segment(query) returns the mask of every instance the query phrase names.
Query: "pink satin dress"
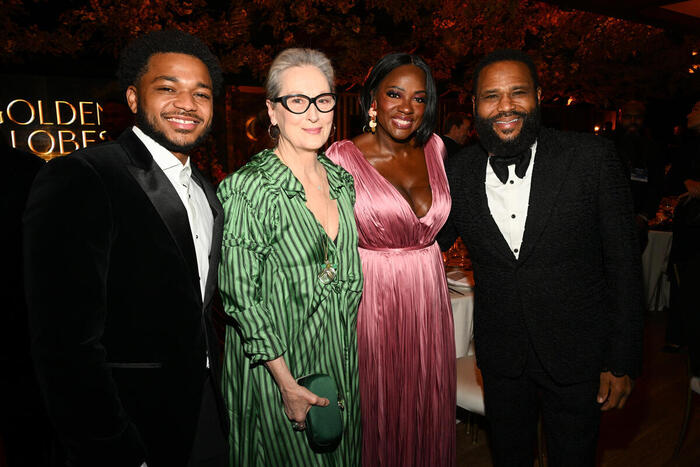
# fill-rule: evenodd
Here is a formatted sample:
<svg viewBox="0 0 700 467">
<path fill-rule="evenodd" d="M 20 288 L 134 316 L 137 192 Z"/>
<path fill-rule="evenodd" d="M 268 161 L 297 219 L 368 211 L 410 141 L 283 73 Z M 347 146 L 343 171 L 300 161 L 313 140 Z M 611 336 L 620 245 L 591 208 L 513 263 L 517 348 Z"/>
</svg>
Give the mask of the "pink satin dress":
<svg viewBox="0 0 700 467">
<path fill-rule="evenodd" d="M 453 466 L 455 462 L 455 432 L 456 382 L 455 349 L 452 313 L 441 254 L 435 238 L 448 217 L 451 201 L 443 163 L 445 148 L 440 138 L 434 134 L 424 148 L 432 195 L 432 205 L 424 217 L 418 218 L 405 199 L 364 157 L 357 147 L 348 139 L 335 143 L 327 150 L 327 156 L 354 176 L 356 193 L 355 213 L 364 278 L 363 296 L 359 307 L 357 329 L 363 443 L 362 460 L 364 466 Z"/>
</svg>

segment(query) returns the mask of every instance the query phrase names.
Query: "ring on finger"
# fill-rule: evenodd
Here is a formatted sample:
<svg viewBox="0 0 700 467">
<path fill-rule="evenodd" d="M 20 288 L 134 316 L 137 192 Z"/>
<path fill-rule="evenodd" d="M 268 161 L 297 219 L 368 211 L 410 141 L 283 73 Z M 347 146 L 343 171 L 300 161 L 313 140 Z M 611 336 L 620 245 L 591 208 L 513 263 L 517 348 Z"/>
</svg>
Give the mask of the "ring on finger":
<svg viewBox="0 0 700 467">
<path fill-rule="evenodd" d="M 305 429 L 305 425 L 297 422 L 293 422 L 292 424 L 293 430 L 298 431 L 302 431 Z"/>
</svg>

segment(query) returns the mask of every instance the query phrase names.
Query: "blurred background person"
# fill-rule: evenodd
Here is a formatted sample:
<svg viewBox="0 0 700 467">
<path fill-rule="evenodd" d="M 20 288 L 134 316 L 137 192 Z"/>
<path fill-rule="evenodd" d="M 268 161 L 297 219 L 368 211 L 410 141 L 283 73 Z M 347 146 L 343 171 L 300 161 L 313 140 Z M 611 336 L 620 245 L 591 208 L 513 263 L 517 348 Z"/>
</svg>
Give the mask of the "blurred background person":
<svg viewBox="0 0 700 467">
<path fill-rule="evenodd" d="M 358 317 L 358 345 L 363 426 L 363 462 L 364 466 L 424 465 L 449 466 L 455 463 L 455 350 L 452 314 L 442 258 L 435 237 L 448 217 L 451 203 L 443 163 L 445 149 L 441 139 L 433 133 L 437 116 L 437 94 L 430 68 L 419 56 L 405 54 L 392 54 L 384 57 L 372 68 L 361 92 L 361 105 L 368 132 L 334 144 L 328 150 L 329 157 L 353 174 L 357 196 L 355 211 L 365 284 Z"/>
<path fill-rule="evenodd" d="M 446 149 L 446 153 L 448 158 L 460 151 L 469 142 L 472 126 L 472 118 L 463 112 L 454 112 L 447 115 L 444 126 L 445 132 L 441 137 Z"/>
<path fill-rule="evenodd" d="M 223 386 L 231 421 L 231 465 L 323 465 L 352 466 L 360 463 L 360 423 L 356 329 L 357 309 L 362 288 L 362 275 L 352 208 L 355 197 L 351 177 L 320 153 L 332 130 L 335 104 L 334 75 L 329 59 L 320 52 L 308 49 L 285 49 L 272 63 L 266 81 L 266 102 L 271 124 L 269 131 L 277 146 L 254 155 L 251 161 L 221 183 L 218 192 L 226 213 L 221 267 L 219 274 L 225 310 L 235 324 L 226 331 Z M 317 454 L 308 446 L 304 431 L 306 415 L 311 406 L 328 406 L 329 400 L 316 395 L 297 383 L 297 378 L 317 372 L 332 376 L 345 403 L 343 438 L 333 453 Z"/>
<path fill-rule="evenodd" d="M 631 189 L 641 249 L 643 251 L 647 243 L 648 221 L 655 218 L 657 210 L 663 191 L 665 171 L 662 146 L 651 138 L 645 128 L 646 107 L 641 101 L 631 100 L 621 106 L 619 127 L 614 138 L 617 153 L 626 169 L 626 174 Z"/>
</svg>

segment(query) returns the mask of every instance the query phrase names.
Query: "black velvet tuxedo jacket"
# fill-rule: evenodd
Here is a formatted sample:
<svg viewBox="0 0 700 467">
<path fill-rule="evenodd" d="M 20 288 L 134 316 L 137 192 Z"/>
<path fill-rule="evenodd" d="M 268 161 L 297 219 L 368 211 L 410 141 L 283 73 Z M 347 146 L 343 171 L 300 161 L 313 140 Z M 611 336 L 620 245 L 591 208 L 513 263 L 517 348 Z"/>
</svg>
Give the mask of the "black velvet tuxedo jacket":
<svg viewBox="0 0 700 467">
<path fill-rule="evenodd" d="M 196 256 L 186 210 L 173 186 L 137 136 L 129 129 L 115 142 L 107 143 L 50 161 L 35 179 L 25 213 L 25 277 L 34 362 L 50 415 L 75 466 L 139 466 L 144 459 L 151 466 L 185 466 L 189 458 L 201 402 L 207 350 L 218 393 L 219 352 L 210 314 L 216 283 L 224 214 L 212 187 L 193 166 L 192 175 L 202 186 L 215 217 L 208 276 L 204 301 L 200 289 Z M 223 406 L 219 400 L 221 423 L 226 428 Z"/>
<path fill-rule="evenodd" d="M 485 188 L 487 153 L 480 145 L 473 145 L 447 161 L 446 168 L 452 196 L 452 212 L 438 239 L 443 249 L 449 248 L 457 235 L 461 236 L 472 260 L 476 285 L 475 292 L 474 335 L 477 360 L 481 369 L 512 377 L 521 375 L 530 342 L 544 367 L 555 381 L 565 384 L 597 379 L 602 369 L 636 377 L 640 372 L 643 322 L 641 263 L 634 226 L 630 190 L 621 164 L 607 140 L 589 135 L 543 129 L 538 139 L 532 176 L 528 212 L 519 258 L 515 258 L 490 213 Z"/>
</svg>

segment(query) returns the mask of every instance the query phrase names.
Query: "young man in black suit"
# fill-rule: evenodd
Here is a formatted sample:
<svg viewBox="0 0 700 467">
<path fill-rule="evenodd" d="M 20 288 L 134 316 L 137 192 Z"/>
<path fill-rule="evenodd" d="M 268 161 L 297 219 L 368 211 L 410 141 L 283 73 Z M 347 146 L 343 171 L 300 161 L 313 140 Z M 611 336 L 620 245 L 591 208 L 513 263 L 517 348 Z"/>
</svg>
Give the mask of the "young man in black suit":
<svg viewBox="0 0 700 467">
<path fill-rule="evenodd" d="M 477 361 L 483 374 L 486 414 L 491 426 L 491 442 L 495 466 L 531 466 L 538 416 L 542 415 L 550 466 L 594 465 L 600 411 L 623 406 L 640 371 L 643 320 L 640 259 L 637 246 L 629 188 L 622 167 L 609 143 L 604 138 L 540 128 L 539 110 L 541 91 L 533 62 L 522 52 L 509 50 L 493 52 L 479 63 L 474 75 L 474 107 L 475 125 L 481 144 L 470 147 L 446 163 L 453 203 L 450 218 L 438 240 L 446 250 L 459 234 L 469 250 L 475 274 L 475 340 Z"/>
<path fill-rule="evenodd" d="M 41 170 L 33 185 L 24 218 L 25 278 L 34 363 L 50 416 L 65 447 L 71 466 L 227 466 L 225 411 L 219 387 L 219 352 L 210 314 L 216 282 L 224 213 L 212 187 L 196 169 L 186 154 L 203 140 L 211 127 L 214 95 L 221 88 L 222 76 L 218 61 L 201 41 L 181 31 L 157 31 L 138 38 L 122 52 L 118 74 L 137 124 L 114 141 L 52 160 Z"/>
</svg>

